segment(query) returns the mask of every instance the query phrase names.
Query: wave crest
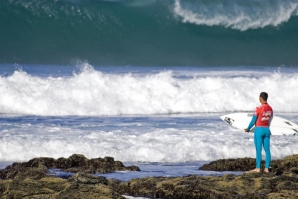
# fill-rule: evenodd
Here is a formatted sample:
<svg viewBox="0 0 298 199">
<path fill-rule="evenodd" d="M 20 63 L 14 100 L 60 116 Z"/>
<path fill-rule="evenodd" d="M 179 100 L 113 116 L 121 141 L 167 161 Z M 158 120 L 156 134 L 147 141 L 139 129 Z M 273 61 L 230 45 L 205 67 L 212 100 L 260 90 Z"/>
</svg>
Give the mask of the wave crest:
<svg viewBox="0 0 298 199">
<path fill-rule="evenodd" d="M 263 28 L 267 26 L 277 26 L 283 23 L 288 21 L 292 16 L 297 16 L 298 10 L 298 2 L 290 0 L 280 1 L 276 0 L 272 1 L 258 1 L 254 0 L 246 1 L 234 1 L 236 0 L 222 1 L 216 0 L 203 3 L 199 1 L 194 2 L 175 0 L 174 9 L 175 15 L 181 18 L 183 22 L 187 23 L 191 23 L 199 25 L 216 26 L 222 26 L 239 30 L 244 31 L 250 29 L 254 29 Z"/>
<path fill-rule="evenodd" d="M 70 77 L 38 77 L 30 75 L 23 71 L 15 71 L 11 76 L 5 77 L 0 77 L 0 90 L 1 94 L 0 103 L 0 112 L 12 114 L 55 115 L 102 115 L 159 114 L 186 113 L 203 113 L 222 112 L 245 111 L 252 111 L 258 103 L 258 96 L 260 92 L 265 91 L 269 93 L 269 101 L 276 112 L 298 112 L 298 106 L 296 102 L 298 95 L 295 89 L 298 87 L 298 74 L 283 74 L 276 72 L 268 75 L 254 76 L 239 76 L 235 77 L 227 76 L 191 76 L 187 78 L 177 76 L 171 71 L 166 71 L 153 74 L 133 74 L 129 73 L 121 74 L 110 74 L 101 72 L 93 69 L 93 67 L 87 64 L 80 73 L 75 73 Z"/>
</svg>

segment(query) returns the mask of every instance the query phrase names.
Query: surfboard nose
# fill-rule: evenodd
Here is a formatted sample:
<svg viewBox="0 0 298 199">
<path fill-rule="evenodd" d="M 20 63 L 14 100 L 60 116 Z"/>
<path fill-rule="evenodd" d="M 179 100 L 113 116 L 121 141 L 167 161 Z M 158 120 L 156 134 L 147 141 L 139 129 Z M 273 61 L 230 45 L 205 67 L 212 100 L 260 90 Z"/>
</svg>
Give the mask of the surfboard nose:
<svg viewBox="0 0 298 199">
<path fill-rule="evenodd" d="M 222 115 L 224 116 L 220 116 L 220 118 L 224 121 L 227 115 Z"/>
</svg>

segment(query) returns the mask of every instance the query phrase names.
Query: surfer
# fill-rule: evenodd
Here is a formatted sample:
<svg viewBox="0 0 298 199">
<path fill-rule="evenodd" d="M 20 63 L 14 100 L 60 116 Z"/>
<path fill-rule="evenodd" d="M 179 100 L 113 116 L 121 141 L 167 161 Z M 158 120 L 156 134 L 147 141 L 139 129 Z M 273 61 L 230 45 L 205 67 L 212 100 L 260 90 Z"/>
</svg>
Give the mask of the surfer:
<svg viewBox="0 0 298 199">
<path fill-rule="evenodd" d="M 256 150 L 256 168 L 248 172 L 260 172 L 260 169 L 262 157 L 262 147 L 263 145 L 266 155 L 266 163 L 264 171 L 266 173 L 270 172 L 269 171 L 268 169 L 270 164 L 271 159 L 270 146 L 270 137 L 271 133 L 269 128 L 271 120 L 272 120 L 273 116 L 273 111 L 270 105 L 267 103 L 268 95 L 266 92 L 261 92 L 259 98 L 260 103 L 261 101 L 261 105 L 255 109 L 254 114 L 251 121 L 249 125 L 245 130 L 245 132 L 249 132 L 249 131 L 255 124 L 254 141 L 254 142 Z"/>
</svg>

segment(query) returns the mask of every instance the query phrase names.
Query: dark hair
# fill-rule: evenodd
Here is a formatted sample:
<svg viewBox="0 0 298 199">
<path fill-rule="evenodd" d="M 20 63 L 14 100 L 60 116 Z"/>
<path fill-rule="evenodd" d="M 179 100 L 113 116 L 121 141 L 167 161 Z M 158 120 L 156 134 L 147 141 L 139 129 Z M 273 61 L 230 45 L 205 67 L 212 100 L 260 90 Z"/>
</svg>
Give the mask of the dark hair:
<svg viewBox="0 0 298 199">
<path fill-rule="evenodd" d="M 266 92 L 262 92 L 261 91 L 260 96 L 263 100 L 267 101 L 268 98 L 268 94 Z"/>
</svg>

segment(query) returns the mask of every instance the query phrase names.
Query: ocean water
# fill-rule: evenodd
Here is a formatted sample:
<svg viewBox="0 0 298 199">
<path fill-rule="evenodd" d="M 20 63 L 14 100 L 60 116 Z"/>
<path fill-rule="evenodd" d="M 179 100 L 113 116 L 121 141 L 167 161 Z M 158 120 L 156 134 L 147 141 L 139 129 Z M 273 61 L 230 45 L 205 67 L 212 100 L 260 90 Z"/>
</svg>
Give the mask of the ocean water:
<svg viewBox="0 0 298 199">
<path fill-rule="evenodd" d="M 298 25 L 298 0 L 292 0 L 203 0 L 0 0 L 0 63 L 17 63 L 65 65 L 73 64 L 77 59 L 86 60 L 92 65 L 109 66 L 263 66 L 298 66 L 298 41 L 297 37 Z"/>
<path fill-rule="evenodd" d="M 26 161 L 35 157 L 68 157 L 75 153 L 82 154 L 89 158 L 111 156 L 127 165 L 135 164 L 141 168 L 142 172 L 117 172 L 108 176 L 126 180 L 136 177 L 153 176 L 170 176 L 194 174 L 205 175 L 220 175 L 224 173 L 199 171 L 198 167 L 207 162 L 223 158 L 255 157 L 255 152 L 252 133 L 246 133 L 229 126 L 218 117 L 231 112 L 251 112 L 259 105 L 258 96 L 260 92 L 265 91 L 269 93 L 269 102 L 277 115 L 298 123 L 298 106 L 297 102 L 298 94 L 298 68 L 250 67 L 210 67 L 107 67 L 93 66 L 87 63 L 82 63 L 76 66 L 26 65 L 0 65 L 0 160 L 2 168 L 13 161 Z M 271 136 L 271 143 L 272 158 L 275 159 L 298 153 L 298 138 L 292 136 Z"/>
<path fill-rule="evenodd" d="M 75 153 L 83 154 L 89 158 L 111 156 L 127 165 L 135 164 L 141 168 L 142 172 L 116 172 L 107 176 L 127 180 L 133 177 L 152 176 L 169 176 L 195 174 L 204 175 L 221 175 L 224 173 L 199 171 L 198 167 L 207 162 L 222 158 L 255 157 L 253 141 L 253 134 L 248 134 L 233 128 L 220 120 L 219 116 L 233 112 L 251 112 L 259 105 L 258 96 L 261 91 L 269 92 L 269 102 L 277 115 L 298 123 L 298 35 L 298 0 L 207 0 L 25 0 L 1 0 L 0 8 L 0 169 L 15 161 L 27 161 L 32 158 L 44 156 L 57 158 L 70 156 Z M 298 152 L 296 136 L 272 136 L 271 141 L 272 156 L 275 160 Z"/>
</svg>

